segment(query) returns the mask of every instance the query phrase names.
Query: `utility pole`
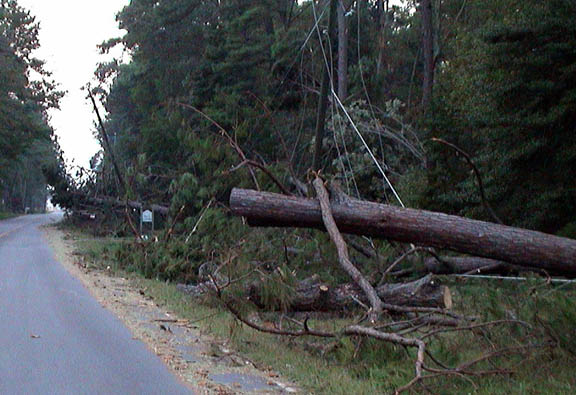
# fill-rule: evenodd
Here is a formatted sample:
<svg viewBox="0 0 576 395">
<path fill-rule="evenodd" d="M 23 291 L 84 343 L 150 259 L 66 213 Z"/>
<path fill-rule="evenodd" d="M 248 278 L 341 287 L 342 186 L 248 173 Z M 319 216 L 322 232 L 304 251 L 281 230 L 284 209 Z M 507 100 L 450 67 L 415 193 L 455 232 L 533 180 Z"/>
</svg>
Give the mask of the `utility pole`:
<svg viewBox="0 0 576 395">
<path fill-rule="evenodd" d="M 105 147 L 105 149 L 110 156 L 116 176 L 118 180 L 121 190 L 125 190 L 126 186 L 125 182 L 115 157 L 114 153 L 110 144 L 108 136 L 102 119 L 94 97 L 91 91 L 89 86 L 86 88 L 88 93 L 88 97 L 91 101 L 99 123 Z"/>
</svg>

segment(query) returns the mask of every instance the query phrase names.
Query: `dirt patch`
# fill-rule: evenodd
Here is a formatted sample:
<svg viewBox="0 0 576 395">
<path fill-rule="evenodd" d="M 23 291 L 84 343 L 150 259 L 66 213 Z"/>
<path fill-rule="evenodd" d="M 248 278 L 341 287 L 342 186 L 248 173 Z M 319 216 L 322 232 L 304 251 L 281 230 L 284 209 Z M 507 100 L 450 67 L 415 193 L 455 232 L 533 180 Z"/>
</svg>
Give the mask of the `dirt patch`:
<svg viewBox="0 0 576 395">
<path fill-rule="evenodd" d="M 197 393 L 206 394 L 232 394 L 292 393 L 297 391 L 294 387 L 278 379 L 278 375 L 274 372 L 258 370 L 252 363 L 214 339 L 200 332 L 198 327 L 157 305 L 151 297 L 147 296 L 145 291 L 134 285 L 130 279 L 112 276 L 108 271 L 87 269 L 82 258 L 76 251 L 73 239 L 63 231 L 54 227 L 46 227 L 44 233 L 54 250 L 57 259 L 74 277 L 78 278 L 101 305 L 114 313 L 131 331 L 135 340 L 141 340 L 185 383 Z"/>
</svg>

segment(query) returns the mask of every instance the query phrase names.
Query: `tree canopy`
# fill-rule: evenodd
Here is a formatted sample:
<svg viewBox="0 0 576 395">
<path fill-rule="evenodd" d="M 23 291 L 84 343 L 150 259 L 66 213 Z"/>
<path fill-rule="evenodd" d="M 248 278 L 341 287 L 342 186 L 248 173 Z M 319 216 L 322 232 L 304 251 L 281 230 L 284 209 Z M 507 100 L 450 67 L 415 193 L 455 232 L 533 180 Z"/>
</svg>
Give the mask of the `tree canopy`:
<svg viewBox="0 0 576 395">
<path fill-rule="evenodd" d="M 0 178 L 1 208 L 13 210 L 23 210 L 27 207 L 39 210 L 44 210 L 47 193 L 46 184 L 42 169 L 54 166 L 57 160 L 57 149 L 52 130 L 49 125 L 47 112 L 48 108 L 56 108 L 62 95 L 46 69 L 43 61 L 34 56 L 34 52 L 40 45 L 38 40 L 39 26 L 34 17 L 14 0 L 0 0 L 0 81 Z"/>
<path fill-rule="evenodd" d="M 323 173 L 339 179 L 351 195 L 486 219 L 490 219 L 469 166 L 455 151 L 430 139 L 438 136 L 466 151 L 484 180 L 485 197 L 505 223 L 553 232 L 565 232 L 575 225 L 574 144 L 574 2 L 566 0 L 545 2 L 505 0 L 443 1 L 396 3 L 364 0 L 339 2 L 345 15 L 338 20 L 339 39 L 327 40 L 329 1 L 235 1 L 207 2 L 191 0 L 163 1 L 133 0 L 116 17 L 126 34 L 101 44 L 102 52 L 121 44 L 130 55 L 130 61 L 102 63 L 96 71 L 100 96 L 106 109 L 105 127 L 128 183 L 130 197 L 171 206 L 177 211 L 184 204 L 187 216 L 195 217 L 212 198 L 224 204 L 233 185 L 281 190 L 279 183 L 295 192 L 304 192 L 303 182 L 312 166 L 316 115 L 323 69 L 330 68 L 329 110 L 325 122 L 327 131 L 321 144 Z M 103 152 L 95 157 L 92 189 L 110 196 L 122 191 L 113 175 L 110 154 Z M 348 93 L 336 101 L 336 89 Z"/>
</svg>

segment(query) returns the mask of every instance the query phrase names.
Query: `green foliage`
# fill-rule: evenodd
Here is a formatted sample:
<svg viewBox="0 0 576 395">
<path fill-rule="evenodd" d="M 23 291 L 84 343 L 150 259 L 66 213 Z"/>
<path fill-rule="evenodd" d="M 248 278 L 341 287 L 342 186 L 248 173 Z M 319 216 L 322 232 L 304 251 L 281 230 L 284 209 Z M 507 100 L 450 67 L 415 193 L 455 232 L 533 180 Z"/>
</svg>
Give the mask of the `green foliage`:
<svg viewBox="0 0 576 395">
<path fill-rule="evenodd" d="M 325 62 L 316 36 L 314 14 L 311 4 L 288 0 L 280 2 L 261 0 L 251 2 L 223 1 L 217 7 L 211 3 L 189 0 L 156 3 L 143 0 L 132 1 L 118 15 L 119 26 L 127 31 L 124 37 L 109 40 L 100 46 L 103 52 L 116 45 L 124 45 L 131 54 L 131 62 L 125 65 L 115 61 L 100 66 L 96 73 L 102 83 L 111 82 L 111 89 L 105 96 L 105 104 L 109 114 L 106 123 L 107 132 L 114 137 L 114 149 L 122 164 L 133 176 L 130 182 L 135 196 L 148 201 L 170 203 L 175 211 L 185 206 L 184 217 L 193 217 L 212 199 L 225 204 L 231 187 L 255 187 L 255 179 L 261 188 L 276 190 L 275 184 L 259 170 L 245 166 L 229 172 L 246 158 L 264 163 L 284 185 L 292 178 L 304 179 L 311 161 L 309 150 L 315 121 L 316 97 L 307 92 L 314 89 Z M 390 11 L 390 24 L 385 27 L 391 36 L 391 50 L 399 57 L 389 56 L 382 75 L 374 75 L 373 55 L 377 48 L 370 40 L 363 39 L 361 45 L 349 48 L 351 93 L 362 98 L 368 94 L 383 104 L 397 93 L 405 96 L 409 90 L 405 86 L 383 91 L 380 86 L 385 81 L 408 81 L 413 77 L 411 56 L 417 52 L 418 33 L 407 26 L 416 19 L 405 7 L 394 6 Z M 359 2 L 359 13 L 352 9 L 348 16 L 350 41 L 371 36 L 378 31 L 381 9 L 372 2 Z M 366 131 L 373 127 L 400 128 L 399 136 L 408 131 L 400 113 L 391 114 L 387 108 L 382 117 L 364 101 L 356 100 L 350 109 Z M 387 171 L 402 174 L 413 161 L 403 151 L 406 147 L 389 138 L 376 150 L 378 155 L 386 155 Z M 110 159 L 105 155 L 94 160 L 97 187 L 114 195 L 116 187 L 110 177 Z M 348 152 L 352 160 L 359 160 L 366 155 L 345 118 L 339 114 L 338 125 L 354 152 Z M 360 184 L 370 184 L 367 196 L 382 198 L 382 184 L 364 159 Z M 336 154 L 329 151 L 325 162 L 330 168 Z M 362 59 L 363 67 L 353 66 Z M 146 159 L 143 165 L 139 160 L 143 154 Z M 221 128 L 225 129 L 229 137 L 224 136 Z"/>
<path fill-rule="evenodd" d="M 102 51 L 123 44 L 132 57 L 129 64 L 110 63 L 99 66 L 97 75 L 110 92 L 103 92 L 108 116 L 105 122 L 122 169 L 126 171 L 134 199 L 171 205 L 176 228 L 157 232 L 147 242 L 128 247 L 122 244 L 104 253 L 114 266 L 152 278 L 187 283 L 202 281 L 201 267 L 220 267 L 226 275 L 244 282 L 230 286 L 233 297 L 245 283 L 257 283 L 263 290 L 264 305 L 282 309 L 290 303 L 295 282 L 316 274 L 332 285 L 351 281 L 336 264 L 337 256 L 327 236 L 304 230 L 252 229 L 227 212 L 230 189 L 244 187 L 275 191 L 279 189 L 264 172 L 246 165 L 245 158 L 262 164 L 296 195 L 296 179 L 306 180 L 310 166 L 319 84 L 326 63 L 336 65 L 336 42 L 321 48 L 327 18 L 313 28 L 326 2 L 269 1 L 132 0 L 117 17 L 126 36 L 103 43 Z M 439 136 L 468 151 L 483 175 L 488 198 L 505 222 L 573 236 L 576 221 L 575 168 L 576 49 L 573 1 L 449 0 L 436 3 L 435 25 L 442 28 L 435 44 L 436 80 L 433 106 L 424 117 L 418 107 L 422 75 L 421 22 L 411 0 L 383 11 L 384 2 L 357 1 L 349 12 L 349 97 L 344 100 L 346 110 L 382 168 L 406 204 L 487 219 L 470 166 L 446 147 L 426 140 Z M 571 296 L 543 286 L 535 280 L 521 286 L 479 286 L 454 284 L 455 298 L 464 311 L 487 320 L 515 318 L 529 322 L 533 331 L 514 325 L 487 331 L 445 334 L 431 343 L 430 350 L 450 367 L 479 356 L 483 351 L 513 344 L 547 345 L 545 351 L 501 357 L 505 367 L 528 363 L 533 373 L 487 379 L 482 390 L 456 377 L 429 381 L 432 393 L 539 392 L 545 379 L 547 391 L 571 393 L 575 386 L 572 370 L 574 307 Z M 220 332 L 240 331 L 231 338 L 242 349 L 257 343 L 256 358 L 269 364 L 279 364 L 314 390 L 332 393 L 386 393 L 411 379 L 413 372 L 413 352 L 374 341 L 342 340 L 318 359 L 306 352 L 312 346 L 298 339 L 283 344 L 291 353 L 281 360 L 277 355 L 278 339 L 252 333 L 231 324 L 218 326 Z M 391 190 L 341 108 L 331 100 L 324 142 L 324 175 L 339 180 L 348 194 L 379 201 L 395 201 Z M 101 153 L 93 160 L 95 176 L 85 189 L 95 193 L 118 194 L 108 153 Z M 373 280 L 382 269 L 381 261 L 361 267 Z M 383 260 L 392 258 L 392 245 L 376 243 Z M 314 320 L 313 324 L 331 329 L 341 322 Z M 57 163 L 54 179 L 67 180 Z M 254 306 L 244 302 L 240 308 L 248 313 Z M 177 298 L 166 284 L 162 285 L 171 298 Z M 353 262 L 366 262 L 352 251 Z M 491 370 L 487 362 L 478 366 Z"/>
<path fill-rule="evenodd" d="M 379 170 L 375 165 L 372 157 L 364 144 L 357 134 L 358 131 L 376 158 L 381 158 L 380 165 L 393 185 L 402 181 L 404 177 L 404 172 L 413 171 L 423 167 L 424 161 L 424 150 L 412 126 L 404 120 L 401 114 L 403 104 L 398 100 L 393 100 L 385 103 L 385 109 L 377 118 L 374 114 L 374 110 L 364 101 L 353 102 L 347 107 L 348 114 L 354 121 L 357 131 L 350 125 L 347 116 L 338 113 L 331 116 L 328 121 L 329 137 L 325 138 L 324 145 L 328 154 L 333 159 L 330 168 L 345 187 L 347 193 L 353 196 L 362 196 L 371 200 L 397 202 L 392 193 L 390 186 L 385 180 Z"/>
<path fill-rule="evenodd" d="M 552 286 L 538 279 L 527 283 L 492 283 L 488 288 L 484 282 L 450 283 L 460 313 L 478 316 L 477 322 L 498 319 L 513 319 L 525 321 L 530 327 L 508 324 L 471 331 L 450 332 L 428 341 L 428 350 L 445 365 L 452 366 L 477 358 L 483 354 L 503 347 L 530 346 L 518 353 L 505 353 L 494 361 L 481 363 L 477 368 L 491 370 L 499 367 L 513 369 L 513 375 L 497 375 L 464 379 L 454 375 L 425 380 L 426 389 L 435 393 L 477 393 L 481 394 L 502 393 L 548 393 L 571 394 L 576 386 L 573 370 L 575 365 L 573 328 L 576 323 L 573 286 Z M 373 340 L 353 338 L 332 339 L 286 338 L 257 332 L 245 326 L 241 326 L 219 305 L 209 302 L 202 303 L 176 290 L 173 284 L 162 281 L 148 281 L 136 278 L 137 286 L 180 317 L 188 319 L 205 330 L 223 340 L 258 364 L 278 369 L 284 376 L 297 381 L 306 391 L 324 393 L 389 393 L 410 380 L 414 373 L 414 351 Z M 104 252 L 113 247 L 109 240 L 102 243 L 90 242 L 82 248 L 83 252 L 102 267 L 109 265 Z M 309 324 L 313 329 L 336 330 L 349 323 L 346 319 L 322 319 L 311 317 Z M 415 392 L 424 387 L 415 387 Z M 119 249 L 123 245 L 115 242 Z"/>
<path fill-rule="evenodd" d="M 1 212 L 0 213 L 0 220 L 3 220 L 13 218 L 15 215 L 11 213 Z"/>
<path fill-rule="evenodd" d="M 0 0 L 0 209 L 23 212 L 26 207 L 38 211 L 44 211 L 47 193 L 46 182 L 41 170 L 47 166 L 51 166 L 57 159 L 57 145 L 53 138 L 53 133 L 48 124 L 46 110 L 57 107 L 63 93 L 58 91 L 50 73 L 44 69 L 44 62 L 34 56 L 34 51 L 39 48 L 38 34 L 39 26 L 31 14 L 12 0 Z"/>
<path fill-rule="evenodd" d="M 438 97 L 436 114 L 432 122 L 434 133 L 460 146 L 472 154 L 485 179 L 487 194 L 497 205 L 497 212 L 507 223 L 555 232 L 574 220 L 576 192 L 571 175 L 576 171 L 576 139 L 574 131 L 576 95 L 576 32 L 574 22 L 575 9 L 570 2 L 561 0 L 546 2 L 501 2 L 491 6 L 479 1 L 474 11 L 479 11 L 483 5 L 491 9 L 500 11 L 479 25 L 461 29 L 454 44 L 457 53 L 452 61 L 444 67 L 440 76 L 442 94 Z M 443 147 L 434 147 L 432 156 L 436 162 L 430 176 L 430 188 L 435 197 L 435 206 L 441 209 L 485 217 L 478 209 L 479 199 L 474 180 L 468 176 L 465 166 Z"/>
</svg>

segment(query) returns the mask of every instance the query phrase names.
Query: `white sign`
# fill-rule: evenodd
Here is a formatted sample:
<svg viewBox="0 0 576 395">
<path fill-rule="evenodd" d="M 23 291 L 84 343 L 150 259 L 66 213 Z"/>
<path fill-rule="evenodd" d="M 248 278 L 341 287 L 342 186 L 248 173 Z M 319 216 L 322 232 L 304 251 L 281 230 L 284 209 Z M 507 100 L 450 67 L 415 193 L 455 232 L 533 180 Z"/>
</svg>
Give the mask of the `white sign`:
<svg viewBox="0 0 576 395">
<path fill-rule="evenodd" d="M 147 210 L 142 213 L 142 222 L 147 223 L 152 223 L 153 221 L 153 215 L 152 211 L 148 210 Z"/>
</svg>

